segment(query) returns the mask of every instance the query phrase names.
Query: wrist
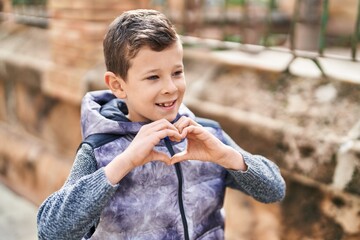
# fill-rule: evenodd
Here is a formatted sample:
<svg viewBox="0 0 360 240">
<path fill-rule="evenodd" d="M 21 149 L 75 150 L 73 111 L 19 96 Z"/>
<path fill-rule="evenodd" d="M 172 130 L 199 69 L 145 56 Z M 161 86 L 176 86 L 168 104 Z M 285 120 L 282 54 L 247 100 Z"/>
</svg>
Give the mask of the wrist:
<svg viewBox="0 0 360 240">
<path fill-rule="evenodd" d="M 108 165 L 104 167 L 105 174 L 111 184 L 117 184 L 124 177 L 133 169 L 135 168 L 135 167 L 132 161 L 124 154 L 119 154 L 121 155 L 116 156 Z"/>
<path fill-rule="evenodd" d="M 231 147 L 230 146 L 226 146 L 227 150 L 225 151 L 227 152 L 225 156 L 224 163 L 223 167 L 224 167 L 227 169 L 229 169 L 237 171 L 245 171 L 247 170 L 247 166 L 241 153 L 240 153 Z"/>
</svg>

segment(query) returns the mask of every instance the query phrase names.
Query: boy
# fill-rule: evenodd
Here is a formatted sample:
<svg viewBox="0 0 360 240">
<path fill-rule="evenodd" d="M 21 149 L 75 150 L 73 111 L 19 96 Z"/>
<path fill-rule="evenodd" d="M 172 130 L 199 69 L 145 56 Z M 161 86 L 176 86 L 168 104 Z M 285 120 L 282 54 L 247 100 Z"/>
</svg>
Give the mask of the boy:
<svg viewBox="0 0 360 240">
<path fill-rule="evenodd" d="M 104 40 L 104 52 L 107 71 L 104 76 L 105 82 L 111 91 L 100 91 L 87 93 L 82 102 L 82 133 L 85 140 L 95 136 L 96 141 L 82 144 L 79 149 L 71 172 L 64 186 L 48 198 L 39 209 L 38 218 L 39 239 L 215 239 L 224 239 L 224 221 L 221 212 L 226 186 L 236 188 L 263 202 L 279 201 L 284 197 L 285 185 L 276 165 L 263 157 L 250 154 L 241 149 L 223 132 L 218 124 L 209 120 L 198 120 L 182 103 L 185 90 L 185 83 L 182 46 L 173 26 L 163 14 L 153 10 L 134 10 L 123 13 L 111 24 Z M 104 142 L 104 133 L 114 137 Z"/>
</svg>

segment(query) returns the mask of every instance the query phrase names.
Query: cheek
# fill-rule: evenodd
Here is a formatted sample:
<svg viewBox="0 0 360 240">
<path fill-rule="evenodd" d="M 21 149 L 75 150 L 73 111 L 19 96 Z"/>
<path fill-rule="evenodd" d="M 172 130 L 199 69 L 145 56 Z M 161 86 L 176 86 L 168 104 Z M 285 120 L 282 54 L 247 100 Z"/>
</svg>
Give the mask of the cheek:
<svg viewBox="0 0 360 240">
<path fill-rule="evenodd" d="M 186 83 L 184 79 L 183 81 L 179 82 L 178 87 L 179 91 L 184 92 L 185 92 L 186 88 Z"/>
</svg>

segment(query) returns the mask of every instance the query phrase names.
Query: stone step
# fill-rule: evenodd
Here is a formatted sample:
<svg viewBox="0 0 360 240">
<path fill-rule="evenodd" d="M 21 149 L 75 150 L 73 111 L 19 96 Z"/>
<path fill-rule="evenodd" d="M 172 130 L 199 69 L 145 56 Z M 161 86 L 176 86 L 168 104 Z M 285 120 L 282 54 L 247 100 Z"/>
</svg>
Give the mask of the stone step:
<svg viewBox="0 0 360 240">
<path fill-rule="evenodd" d="M 36 223 L 37 207 L 20 196 L 16 194 L 8 188 L 0 183 L 0 227 L 1 239 L 12 240 L 37 240 L 37 225 Z"/>
</svg>

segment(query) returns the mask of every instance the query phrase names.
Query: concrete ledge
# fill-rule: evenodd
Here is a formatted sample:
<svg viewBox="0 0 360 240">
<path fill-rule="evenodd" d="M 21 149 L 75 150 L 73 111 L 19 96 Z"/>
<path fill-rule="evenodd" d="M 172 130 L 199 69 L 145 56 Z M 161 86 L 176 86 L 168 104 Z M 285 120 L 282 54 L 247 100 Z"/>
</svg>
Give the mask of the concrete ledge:
<svg viewBox="0 0 360 240">
<path fill-rule="evenodd" d="M 250 51 L 231 50 L 215 51 L 201 50 L 194 48 L 185 48 L 185 57 L 195 59 L 199 61 L 211 61 L 215 63 L 227 64 L 228 65 L 255 69 L 260 71 L 277 73 L 279 74 L 285 71 L 289 67 L 289 72 L 297 76 L 304 77 L 318 78 L 322 76 L 321 72 L 314 62 L 307 58 L 301 57 L 297 57 L 293 60 L 293 53 L 286 51 L 276 51 L 267 49 L 260 46 L 258 47 L 262 50 Z M 356 83 L 360 84 L 360 59 L 356 62 L 352 62 L 350 59 L 350 55 L 343 57 L 345 53 L 341 51 L 334 56 L 339 58 L 335 59 L 321 57 L 317 57 L 320 64 L 323 69 L 326 76 L 334 79 Z"/>
<path fill-rule="evenodd" d="M 38 139 L 24 132 L 4 124 L 0 124 L 0 142 L 2 143 L 0 147 L 0 180 L 8 185 L 11 189 L 25 197 L 35 204 L 39 204 L 55 190 L 61 187 L 69 174 L 73 159 L 70 159 L 59 154 L 54 148 Z"/>
</svg>

